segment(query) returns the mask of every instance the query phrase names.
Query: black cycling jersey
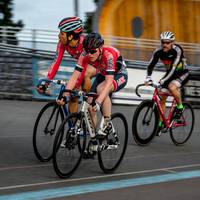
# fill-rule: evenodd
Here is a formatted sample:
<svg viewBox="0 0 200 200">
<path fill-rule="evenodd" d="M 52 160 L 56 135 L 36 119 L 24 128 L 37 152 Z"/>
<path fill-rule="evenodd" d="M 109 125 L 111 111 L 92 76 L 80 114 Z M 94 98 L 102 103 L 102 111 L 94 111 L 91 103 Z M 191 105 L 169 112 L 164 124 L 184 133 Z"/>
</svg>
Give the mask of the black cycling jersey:
<svg viewBox="0 0 200 200">
<path fill-rule="evenodd" d="M 162 82 L 164 82 L 168 80 L 176 72 L 182 72 L 186 67 L 186 65 L 184 61 L 183 60 L 184 56 L 182 47 L 181 46 L 177 44 L 173 44 L 171 49 L 167 52 L 165 52 L 160 48 L 155 50 L 149 64 L 147 68 L 147 75 L 150 76 L 151 76 L 153 70 L 159 59 L 161 60 L 166 68 L 166 74 L 162 80 Z"/>
</svg>

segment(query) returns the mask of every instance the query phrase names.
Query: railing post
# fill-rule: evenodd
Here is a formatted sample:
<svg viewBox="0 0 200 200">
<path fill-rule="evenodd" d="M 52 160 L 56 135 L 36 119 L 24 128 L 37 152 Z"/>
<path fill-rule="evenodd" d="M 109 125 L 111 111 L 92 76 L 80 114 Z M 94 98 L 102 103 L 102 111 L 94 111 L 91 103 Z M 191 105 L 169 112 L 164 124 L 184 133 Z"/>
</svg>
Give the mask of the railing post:
<svg viewBox="0 0 200 200">
<path fill-rule="evenodd" d="M 2 32 L 3 36 L 2 39 L 2 43 L 7 44 L 7 27 L 5 26 L 2 27 Z"/>
<path fill-rule="evenodd" d="M 37 33 L 36 29 L 33 29 L 32 32 L 32 49 L 34 49 L 35 51 L 36 47 L 36 31 Z"/>
</svg>

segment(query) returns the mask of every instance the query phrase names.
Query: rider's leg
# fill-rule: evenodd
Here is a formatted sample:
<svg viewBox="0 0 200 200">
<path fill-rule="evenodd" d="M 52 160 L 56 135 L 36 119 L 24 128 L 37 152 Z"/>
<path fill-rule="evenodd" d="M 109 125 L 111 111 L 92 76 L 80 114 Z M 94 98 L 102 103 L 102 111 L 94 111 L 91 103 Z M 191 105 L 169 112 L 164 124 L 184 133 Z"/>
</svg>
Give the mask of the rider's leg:
<svg viewBox="0 0 200 200">
<path fill-rule="evenodd" d="M 85 91 L 87 93 L 90 91 L 91 87 L 91 78 L 95 76 L 97 72 L 96 67 L 95 69 L 92 65 L 88 65 L 87 67 L 84 75 L 82 87 L 83 91 Z"/>
<path fill-rule="evenodd" d="M 69 106 L 68 104 L 69 111 L 70 113 L 74 113 L 78 112 L 78 97 L 73 97 L 75 98 L 70 97 L 69 102 Z"/>
<path fill-rule="evenodd" d="M 181 96 L 180 89 L 174 82 L 171 82 L 169 85 L 169 91 L 171 92 L 175 99 L 178 105 L 182 105 L 182 100 Z"/>
<path fill-rule="evenodd" d="M 106 120 L 110 120 L 112 103 L 111 104 L 111 100 L 108 93 L 107 95 L 102 103 L 102 109 L 103 115 L 105 119 Z M 97 93 L 98 95 L 101 94 L 105 87 L 106 82 L 104 81 L 98 85 L 97 88 Z M 91 117 L 94 125 L 96 128 L 97 122 L 97 116 L 95 111 L 92 111 L 92 109 L 90 109 Z M 113 91 L 113 85 L 111 85 L 109 90 L 111 91 L 109 93 Z"/>
<path fill-rule="evenodd" d="M 88 65 L 86 69 L 81 76 L 84 76 L 83 79 L 82 87 L 83 91 L 88 92 L 90 91 L 91 85 L 91 77 L 95 76 L 96 72 L 96 70 L 93 66 L 89 65 Z M 76 98 L 70 98 L 69 103 L 69 112 L 72 113 L 74 112 L 78 112 L 78 97 L 74 97 Z M 80 89 L 79 84 L 78 82 L 76 86 L 76 87 Z M 80 82 L 82 81 L 82 77 L 79 77 L 81 78 L 77 81 L 81 81 Z"/>
<path fill-rule="evenodd" d="M 163 111 L 163 113 L 165 113 L 166 107 L 166 102 L 167 96 L 161 96 L 160 104 Z M 163 120 L 160 112 L 159 114 L 159 121 L 160 119 L 159 125 L 163 125 L 161 124 Z"/>
<path fill-rule="evenodd" d="M 162 132 L 161 131 L 163 127 L 164 123 L 163 125 L 163 121 L 160 111 L 159 114 L 159 119 L 158 128 L 156 134 L 158 136 L 160 136 Z M 164 113 L 165 113 L 166 107 L 166 102 L 167 96 L 163 96 L 162 94 L 160 102 L 161 108 L 163 112 Z"/>
<path fill-rule="evenodd" d="M 188 81 L 189 77 L 189 73 L 187 69 L 185 70 L 180 74 L 177 74 L 175 78 L 176 79 L 174 79 L 169 83 L 169 87 L 168 85 L 170 91 L 174 97 L 177 103 L 177 109 L 182 110 L 183 108 L 182 101 L 181 92 L 180 88 L 185 85 Z"/>
</svg>

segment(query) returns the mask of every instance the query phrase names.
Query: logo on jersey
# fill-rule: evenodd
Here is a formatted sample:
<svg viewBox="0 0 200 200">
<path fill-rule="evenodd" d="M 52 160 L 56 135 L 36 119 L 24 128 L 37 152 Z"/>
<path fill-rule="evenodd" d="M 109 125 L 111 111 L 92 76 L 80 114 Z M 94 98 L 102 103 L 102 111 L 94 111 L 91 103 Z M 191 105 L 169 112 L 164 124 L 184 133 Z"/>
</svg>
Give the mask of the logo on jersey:
<svg viewBox="0 0 200 200">
<path fill-rule="evenodd" d="M 117 81 L 118 86 L 119 86 L 126 82 L 125 78 L 124 77 L 123 75 L 122 77 L 120 77 Z"/>
</svg>

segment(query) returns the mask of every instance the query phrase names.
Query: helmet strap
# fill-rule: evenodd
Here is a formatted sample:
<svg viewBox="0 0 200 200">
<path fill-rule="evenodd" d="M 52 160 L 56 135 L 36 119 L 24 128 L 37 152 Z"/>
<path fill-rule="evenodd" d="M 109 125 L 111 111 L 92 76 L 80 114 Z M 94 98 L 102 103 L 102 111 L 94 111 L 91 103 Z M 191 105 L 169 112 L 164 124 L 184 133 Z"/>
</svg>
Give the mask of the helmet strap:
<svg viewBox="0 0 200 200">
<path fill-rule="evenodd" d="M 100 48 L 98 48 L 100 53 L 99 54 L 98 59 L 97 57 L 98 62 L 101 58 L 102 54 L 102 49 Z"/>
</svg>

